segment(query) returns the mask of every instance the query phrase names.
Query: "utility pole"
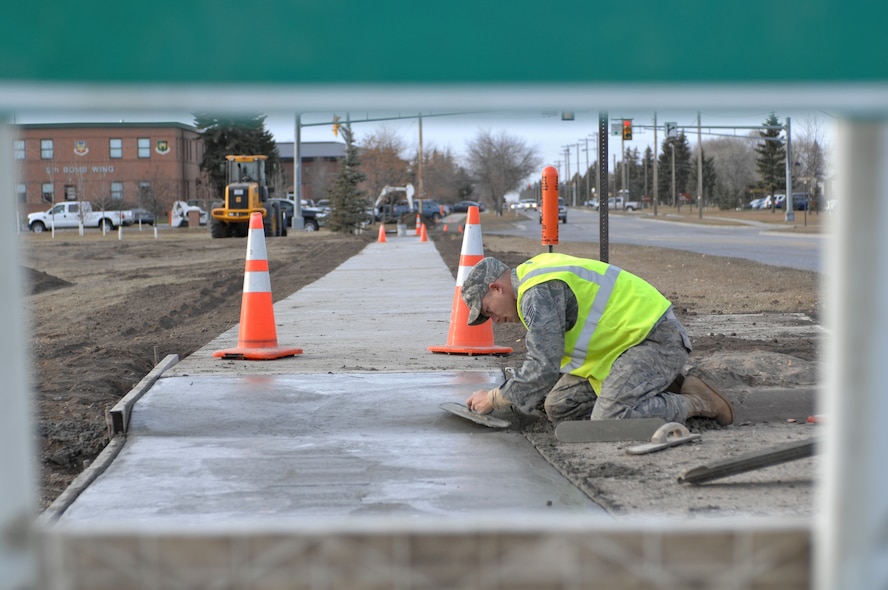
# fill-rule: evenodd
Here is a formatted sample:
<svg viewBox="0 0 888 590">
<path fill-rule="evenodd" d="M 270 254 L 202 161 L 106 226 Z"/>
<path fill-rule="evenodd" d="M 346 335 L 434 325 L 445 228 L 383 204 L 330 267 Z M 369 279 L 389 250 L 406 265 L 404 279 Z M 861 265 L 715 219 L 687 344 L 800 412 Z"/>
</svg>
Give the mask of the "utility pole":
<svg viewBox="0 0 888 590">
<path fill-rule="evenodd" d="M 423 137 L 422 116 L 420 112 L 418 119 L 418 137 L 419 141 L 418 146 L 417 180 L 419 199 L 421 200 L 425 198 L 424 190 L 422 169 L 423 163 Z"/>
<path fill-rule="evenodd" d="M 577 147 L 576 157 L 577 159 L 577 179 L 574 187 L 573 196 L 573 206 L 577 206 L 577 194 L 579 191 L 579 180 L 580 160 L 579 156 L 580 148 L 579 139 L 576 145 Z"/>
<path fill-rule="evenodd" d="M 658 157 L 657 152 L 658 148 L 657 139 L 657 114 L 654 110 L 653 125 L 654 129 L 653 131 L 654 135 L 653 168 L 653 213 L 656 217 L 658 213 Z"/>
<path fill-rule="evenodd" d="M 674 141 L 670 141 L 669 144 L 671 149 L 672 161 L 671 160 L 672 166 L 671 192 L 672 194 L 672 206 L 676 208 L 677 200 L 676 191 L 675 168 L 675 150 Z"/>
<path fill-rule="evenodd" d="M 586 202 L 590 197 L 591 193 L 590 192 L 589 169 L 589 157 L 588 136 L 582 139 L 585 143 L 585 173 L 584 175 L 585 179 L 585 193 L 581 204 Z"/>
<path fill-rule="evenodd" d="M 786 222 L 794 221 L 794 203 L 792 197 L 792 165 L 791 132 L 791 122 L 789 117 L 787 117 L 785 126 L 786 140 L 786 193 L 784 202 L 785 218 Z"/>
<path fill-rule="evenodd" d="M 301 147 L 301 113 L 297 113 L 295 120 L 294 153 L 294 217 L 292 220 L 292 228 L 297 231 L 304 229 L 304 220 L 301 209 L 302 193 L 302 176 Z"/>
<path fill-rule="evenodd" d="M 703 157 L 702 135 L 701 128 L 701 114 L 698 110 L 698 123 L 697 127 L 698 135 L 698 157 L 697 190 L 698 212 L 698 216 L 701 220 L 703 216 L 703 165 L 702 167 Z"/>
<path fill-rule="evenodd" d="M 565 172 L 564 183 L 565 193 L 568 189 L 571 175 L 570 170 L 570 149 L 573 145 L 566 145 L 562 146 L 565 150 Z"/>
<path fill-rule="evenodd" d="M 621 164 L 622 162 L 621 171 L 621 190 L 626 190 L 626 172 L 625 149 L 625 138 L 621 127 Z"/>
</svg>

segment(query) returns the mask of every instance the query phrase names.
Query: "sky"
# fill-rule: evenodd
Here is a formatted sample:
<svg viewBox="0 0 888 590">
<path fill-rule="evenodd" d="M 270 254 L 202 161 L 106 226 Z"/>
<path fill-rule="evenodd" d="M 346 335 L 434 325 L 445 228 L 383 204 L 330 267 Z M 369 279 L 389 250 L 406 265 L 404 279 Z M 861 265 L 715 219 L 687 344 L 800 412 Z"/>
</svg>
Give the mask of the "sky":
<svg viewBox="0 0 888 590">
<path fill-rule="evenodd" d="M 542 167 L 555 165 L 561 178 L 577 172 L 578 154 L 581 171 L 594 161 L 597 153 L 598 111 L 574 112 L 574 120 L 562 120 L 561 113 L 523 112 L 458 114 L 425 112 L 422 122 L 423 150 L 448 148 L 459 158 L 464 157 L 466 143 L 477 136 L 481 129 L 497 133 L 504 131 L 525 141 L 528 146 L 536 148 L 543 161 Z M 14 116 L 15 123 L 138 122 L 174 121 L 193 125 L 193 118 L 189 112 L 117 112 L 85 113 L 69 112 L 32 114 L 18 111 Z M 357 141 L 385 127 L 401 136 L 410 153 L 414 153 L 419 141 L 419 123 L 415 113 L 348 112 Z M 713 127 L 761 125 L 771 112 L 760 110 L 734 111 L 704 111 L 700 113 L 705 141 L 714 137 L 705 133 L 747 136 L 749 129 L 717 129 Z M 633 120 L 633 140 L 627 144 L 642 153 L 654 144 L 654 112 L 612 112 L 608 113 L 608 128 L 624 118 Z M 345 120 L 347 113 L 303 113 L 302 142 L 343 140 L 333 135 L 331 125 L 314 126 L 310 124 L 332 121 L 334 114 Z M 662 125 L 668 122 L 690 127 L 684 130 L 692 147 L 697 143 L 696 110 L 657 112 L 657 142 L 662 144 L 664 136 Z M 295 134 L 295 115 L 291 113 L 269 113 L 265 125 L 278 142 L 293 142 Z M 825 128 L 828 144 L 833 120 L 829 113 L 789 113 L 775 112 L 782 124 L 790 116 L 795 136 L 814 115 Z M 609 167 L 613 168 L 613 157 L 621 153 L 621 136 L 608 134 Z M 399 116 L 408 118 L 386 121 L 361 121 Z"/>
</svg>

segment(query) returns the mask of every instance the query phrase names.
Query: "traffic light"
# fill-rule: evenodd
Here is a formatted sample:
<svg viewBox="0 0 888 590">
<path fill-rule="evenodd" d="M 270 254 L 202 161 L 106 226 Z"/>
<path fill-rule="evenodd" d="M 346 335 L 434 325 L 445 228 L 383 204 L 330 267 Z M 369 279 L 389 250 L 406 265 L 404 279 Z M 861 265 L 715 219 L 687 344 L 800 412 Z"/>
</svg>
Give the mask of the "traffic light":
<svg viewBox="0 0 888 590">
<path fill-rule="evenodd" d="M 333 134 L 334 136 L 338 136 L 339 126 L 340 128 L 340 124 L 339 122 L 340 118 L 338 115 L 334 115 L 333 118 L 333 124 L 332 128 Z"/>
<path fill-rule="evenodd" d="M 631 120 L 625 119 L 623 120 L 622 135 L 622 140 L 632 140 L 632 124 Z"/>
</svg>

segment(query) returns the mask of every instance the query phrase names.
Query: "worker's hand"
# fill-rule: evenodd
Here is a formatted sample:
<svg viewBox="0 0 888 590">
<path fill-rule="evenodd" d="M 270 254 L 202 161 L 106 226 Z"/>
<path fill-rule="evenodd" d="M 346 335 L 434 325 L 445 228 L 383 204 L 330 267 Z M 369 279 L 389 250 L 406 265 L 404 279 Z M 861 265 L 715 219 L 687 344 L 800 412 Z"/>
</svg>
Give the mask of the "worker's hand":
<svg viewBox="0 0 888 590">
<path fill-rule="evenodd" d="M 489 399 L 488 390 L 484 389 L 474 392 L 466 401 L 466 407 L 471 410 L 480 414 L 487 414 L 493 411 L 494 408 Z"/>
</svg>

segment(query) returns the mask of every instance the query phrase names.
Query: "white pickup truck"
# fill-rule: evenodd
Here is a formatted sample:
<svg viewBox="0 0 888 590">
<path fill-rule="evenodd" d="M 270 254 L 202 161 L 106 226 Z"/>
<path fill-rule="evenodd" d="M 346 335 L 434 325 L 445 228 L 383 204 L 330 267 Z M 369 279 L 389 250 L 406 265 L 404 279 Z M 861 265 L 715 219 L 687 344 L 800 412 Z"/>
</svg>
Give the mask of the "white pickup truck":
<svg viewBox="0 0 888 590">
<path fill-rule="evenodd" d="M 112 210 L 94 211 L 90 203 L 83 201 L 67 201 L 55 204 L 49 211 L 32 213 L 28 215 L 28 228 L 35 233 L 40 233 L 48 229 L 52 229 L 88 227 L 96 227 L 101 229 L 112 230 L 121 225 L 125 226 L 133 223 L 133 212 L 129 210 Z"/>
<path fill-rule="evenodd" d="M 634 211 L 641 208 L 640 202 L 636 201 L 624 200 L 624 197 L 612 197 L 608 199 L 608 210 L 617 210 Z"/>
</svg>

